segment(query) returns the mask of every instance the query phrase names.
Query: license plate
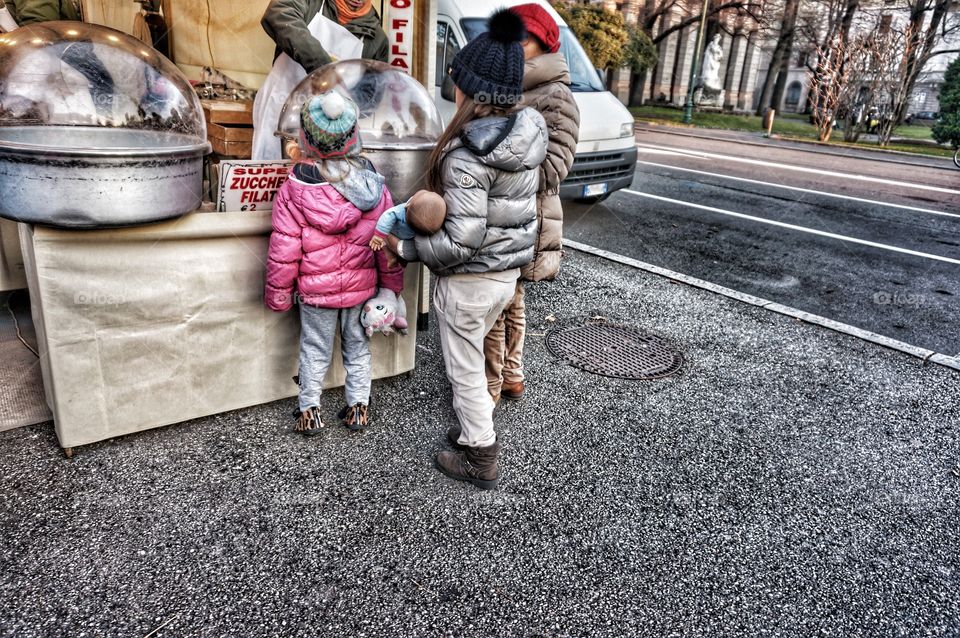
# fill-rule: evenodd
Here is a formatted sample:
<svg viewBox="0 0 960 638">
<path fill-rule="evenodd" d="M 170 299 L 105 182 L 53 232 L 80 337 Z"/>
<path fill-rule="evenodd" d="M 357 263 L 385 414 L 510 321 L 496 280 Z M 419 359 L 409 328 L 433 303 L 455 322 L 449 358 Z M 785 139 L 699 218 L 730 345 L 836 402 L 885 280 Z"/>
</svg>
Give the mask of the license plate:
<svg viewBox="0 0 960 638">
<path fill-rule="evenodd" d="M 601 183 L 597 184 L 588 185 L 584 186 L 583 191 L 583 197 L 593 197 L 603 195 L 608 192 L 608 183 Z"/>
</svg>

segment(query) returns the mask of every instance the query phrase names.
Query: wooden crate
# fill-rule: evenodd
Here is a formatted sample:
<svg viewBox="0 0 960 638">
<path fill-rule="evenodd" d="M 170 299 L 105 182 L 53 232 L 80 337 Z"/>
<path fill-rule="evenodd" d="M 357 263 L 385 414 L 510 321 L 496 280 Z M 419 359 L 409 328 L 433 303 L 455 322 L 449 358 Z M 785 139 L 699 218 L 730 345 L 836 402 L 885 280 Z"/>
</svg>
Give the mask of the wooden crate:
<svg viewBox="0 0 960 638">
<path fill-rule="evenodd" d="M 253 130 L 252 125 L 252 102 L 217 100 L 202 100 L 204 115 L 207 123 L 208 139 L 212 146 L 215 153 L 222 156 L 234 158 L 250 158 L 252 151 Z"/>
<path fill-rule="evenodd" d="M 208 124 L 244 124 L 252 126 L 253 122 L 252 117 L 253 105 L 252 101 L 218 100 L 201 100 L 205 119 Z"/>
</svg>

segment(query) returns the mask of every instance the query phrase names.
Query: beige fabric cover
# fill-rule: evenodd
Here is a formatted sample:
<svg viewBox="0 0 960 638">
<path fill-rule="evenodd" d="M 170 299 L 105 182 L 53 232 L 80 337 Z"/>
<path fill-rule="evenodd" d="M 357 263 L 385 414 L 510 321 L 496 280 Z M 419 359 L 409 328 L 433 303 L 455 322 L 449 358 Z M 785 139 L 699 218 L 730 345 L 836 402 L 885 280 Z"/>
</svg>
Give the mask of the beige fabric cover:
<svg viewBox="0 0 960 638">
<path fill-rule="evenodd" d="M 260 20 L 270 0 L 209 0 L 210 12 L 206 1 L 184 0 L 172 0 L 171 15 L 165 16 L 173 31 L 174 60 L 190 79 L 200 79 L 202 67 L 214 65 L 229 76 L 253 88 L 259 88 L 273 64 L 274 44 L 261 27 Z M 87 22 L 103 25 L 132 34 L 135 16 L 141 8 L 137 3 L 129 2 L 86 0 L 83 4 Z M 206 45 L 209 30 L 210 46 Z"/>
<path fill-rule="evenodd" d="M 296 395 L 297 387 L 290 378 L 297 372 L 299 322 L 295 312 L 275 314 L 262 305 L 264 266 L 270 228 L 270 212 L 194 213 L 175 221 L 117 230 L 71 231 L 21 225 L 33 314 L 41 355 L 45 391 L 61 446 L 68 447 Z M 414 369 L 417 322 L 412 321 L 408 337 L 376 335 L 372 341 L 375 378 L 389 377 Z M 417 266 L 407 268 L 404 296 L 410 309 L 416 308 L 420 279 Z M 325 385 L 341 385 L 345 376 L 337 354 Z"/>
<path fill-rule="evenodd" d="M 259 88 L 272 67 L 275 45 L 262 28 L 260 20 L 270 0 L 251 0 L 240 2 L 229 0 L 209 0 L 212 11 L 208 14 L 206 2 L 187 2 L 174 0 L 173 6 L 174 57 L 176 62 L 191 79 L 198 79 L 203 66 L 215 66 L 232 78 L 254 88 Z M 210 47 L 206 46 L 208 30 L 210 35 Z"/>
<path fill-rule="evenodd" d="M 149 26 L 147 25 L 144 13 L 138 12 L 135 16 L 132 32 L 132 36 L 152 47 L 153 45 L 152 35 Z"/>
<path fill-rule="evenodd" d="M 140 12 L 141 6 L 135 2 L 111 0 L 83 0 L 81 4 L 85 22 L 107 26 L 127 33 L 131 33 L 135 15 Z"/>
<path fill-rule="evenodd" d="M 27 284 L 19 241 L 17 223 L 9 220 L 0 218 L 0 291 L 5 291 L 26 288 Z"/>
</svg>

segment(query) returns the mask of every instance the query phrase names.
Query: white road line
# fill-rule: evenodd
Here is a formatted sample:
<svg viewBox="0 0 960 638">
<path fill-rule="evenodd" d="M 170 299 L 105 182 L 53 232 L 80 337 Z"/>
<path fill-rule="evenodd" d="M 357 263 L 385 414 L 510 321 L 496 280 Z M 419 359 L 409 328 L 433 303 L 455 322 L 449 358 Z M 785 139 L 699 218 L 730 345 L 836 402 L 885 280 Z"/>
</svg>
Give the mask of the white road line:
<svg viewBox="0 0 960 638">
<path fill-rule="evenodd" d="M 888 245 L 805 227 L 757 217 L 723 209 L 645 193 L 629 189 L 624 189 L 620 192 L 692 208 L 704 210 L 756 222 L 775 226 L 806 233 L 891 251 L 943 262 L 960 265 L 960 260 L 942 256 L 915 251 L 899 247 Z"/>
<path fill-rule="evenodd" d="M 877 183 L 921 190 L 960 195 L 960 190 L 956 190 L 947 188 L 860 175 L 792 165 L 768 161 L 683 149 L 667 149 L 657 146 L 637 144 L 636 147 L 658 154 L 677 155 L 695 157 L 706 159 L 718 159 L 755 165 L 781 168 L 789 170 L 827 176 L 840 177 L 846 179 Z"/>
<path fill-rule="evenodd" d="M 781 184 L 715 173 L 660 163 L 638 160 L 638 164 L 665 168 L 698 174 L 711 176 L 723 179 L 757 184 L 777 188 L 860 202 L 878 206 L 888 207 L 936 215 L 960 218 L 959 214 L 918 207 L 883 202 L 851 196 L 837 194 Z"/>
</svg>

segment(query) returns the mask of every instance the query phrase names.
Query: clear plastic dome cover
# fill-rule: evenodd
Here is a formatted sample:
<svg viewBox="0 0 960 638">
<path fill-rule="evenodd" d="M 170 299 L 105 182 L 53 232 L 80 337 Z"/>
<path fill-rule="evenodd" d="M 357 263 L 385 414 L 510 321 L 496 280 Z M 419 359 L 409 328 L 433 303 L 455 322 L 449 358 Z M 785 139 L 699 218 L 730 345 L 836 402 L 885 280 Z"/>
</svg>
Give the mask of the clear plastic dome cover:
<svg viewBox="0 0 960 638">
<path fill-rule="evenodd" d="M 319 68 L 305 78 L 291 93 L 282 110 L 276 135 L 289 139 L 298 139 L 300 131 L 300 112 L 304 103 L 312 97 L 331 90 L 336 90 L 356 103 L 359 110 L 359 124 L 363 146 L 370 149 L 412 145 L 432 145 L 439 137 L 443 129 L 442 121 L 435 105 L 426 89 L 409 75 L 385 63 L 369 60 L 345 60 Z"/>
<path fill-rule="evenodd" d="M 129 35 L 101 26 L 76 22 L 46 22 L 23 27 L 0 36 L 0 126 L 61 126 L 104 127 L 168 132 L 184 136 L 183 143 L 193 137 L 198 144 L 206 141 L 206 127 L 199 100 L 189 83 L 176 66 L 155 50 Z"/>
</svg>

